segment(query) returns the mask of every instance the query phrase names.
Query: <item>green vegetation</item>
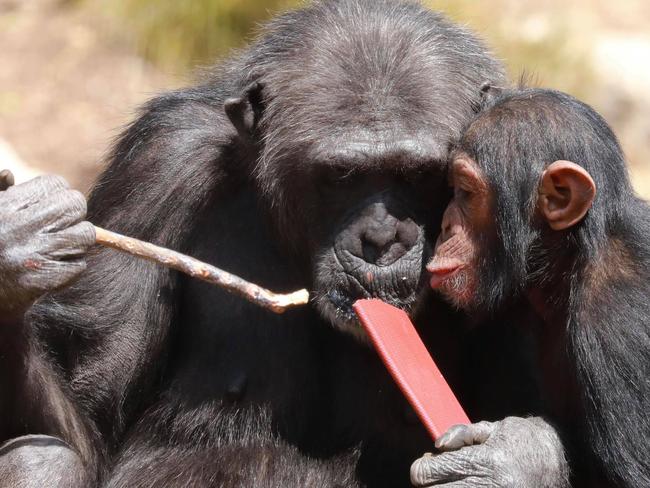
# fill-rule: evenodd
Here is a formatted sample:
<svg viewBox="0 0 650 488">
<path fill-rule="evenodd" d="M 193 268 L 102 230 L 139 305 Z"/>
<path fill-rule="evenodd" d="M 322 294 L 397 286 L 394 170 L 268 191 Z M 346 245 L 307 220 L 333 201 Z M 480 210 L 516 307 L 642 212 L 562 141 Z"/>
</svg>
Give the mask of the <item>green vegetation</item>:
<svg viewBox="0 0 650 488">
<path fill-rule="evenodd" d="M 248 40 L 254 32 L 256 25 L 271 17 L 279 11 L 297 4 L 297 0 L 190 0 L 186 1 L 172 0 L 104 0 L 104 6 L 110 13 L 117 14 L 134 39 L 138 48 L 144 56 L 166 69 L 189 69 L 199 65 L 209 64 L 226 54 L 234 47 L 239 46 Z"/>
<path fill-rule="evenodd" d="M 131 38 L 142 55 L 167 71 L 182 74 L 198 66 L 208 65 L 249 40 L 254 34 L 257 26 L 278 12 L 300 4 L 299 0 L 60 0 L 67 3 L 101 4 L 105 12 L 117 18 L 118 26 Z M 583 59 L 584 53 L 580 46 L 574 45 L 569 37 L 570 28 L 558 14 L 535 17 L 535 9 L 529 8 L 513 12 L 513 3 L 504 0 L 496 2 L 478 2 L 474 0 L 425 0 L 433 8 L 445 12 L 448 16 L 480 33 L 498 56 L 504 60 L 513 79 L 518 79 L 525 71 L 541 84 L 565 90 L 580 96 L 584 88 L 590 85 L 591 73 Z"/>
</svg>

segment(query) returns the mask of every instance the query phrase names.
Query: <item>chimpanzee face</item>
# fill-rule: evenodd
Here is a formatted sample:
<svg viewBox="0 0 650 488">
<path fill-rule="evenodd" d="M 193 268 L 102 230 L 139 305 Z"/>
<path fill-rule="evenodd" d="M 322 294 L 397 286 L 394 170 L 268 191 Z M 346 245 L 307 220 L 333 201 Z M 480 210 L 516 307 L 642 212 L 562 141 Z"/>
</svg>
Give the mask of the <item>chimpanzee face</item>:
<svg viewBox="0 0 650 488">
<path fill-rule="evenodd" d="M 524 290 L 528 284 L 527 276 L 517 276 L 513 270 L 516 265 L 512 256 L 512 249 L 520 249 L 523 255 L 518 257 L 526 264 L 530 260 L 529 251 L 536 248 L 543 253 L 545 239 L 541 237 L 568 231 L 584 218 L 592 204 L 595 194 L 595 184 L 587 171 L 573 162 L 560 160 L 548 165 L 533 186 L 523 193 L 527 201 L 535 202 L 529 218 L 518 222 L 524 228 L 522 233 L 509 232 L 506 220 L 514 220 L 503 217 L 515 215 L 514 211 L 498 214 L 496 207 L 498 199 L 504 192 L 525 187 L 524 177 L 518 182 L 517 171 L 510 171 L 508 184 L 498 190 L 489 184 L 482 165 L 487 161 L 477 162 L 464 153 L 460 152 L 454 156 L 450 165 L 448 179 L 454 194 L 443 215 L 441 231 L 437 240 L 433 257 L 426 267 L 431 274 L 430 286 L 438 291 L 451 303 L 461 309 L 472 311 L 485 311 L 519 290 Z M 539 236 L 532 240 L 526 239 L 527 245 L 515 246 L 521 235 Z M 539 234 L 533 229 L 541 229 Z M 512 161 L 521 161 L 520 157 Z"/>
<path fill-rule="evenodd" d="M 480 268 L 480 253 L 482 237 L 495 227 L 491 209 L 492 203 L 485 179 L 475 162 L 465 154 L 461 153 L 455 156 L 450 165 L 448 176 L 449 185 L 453 190 L 453 196 L 444 213 L 441 230 L 436 243 L 433 259 L 427 264 L 427 270 L 431 273 L 430 286 L 440 292 L 449 302 L 462 309 L 472 309 L 479 300 Z"/>
<path fill-rule="evenodd" d="M 440 220 L 445 197 L 443 164 L 422 154 L 414 154 L 411 147 L 405 145 L 399 149 L 400 143 L 392 141 L 390 154 L 379 154 L 376 149 L 367 148 L 360 152 L 358 147 L 344 155 L 339 153 L 336 158 L 310 159 L 309 188 L 302 203 L 310 209 L 309 219 L 305 225 L 312 271 L 312 290 L 317 308 L 322 315 L 337 327 L 356 334 L 362 334 L 351 305 L 359 298 L 378 298 L 408 311 L 414 309 L 421 291 L 426 288 L 426 276 L 424 270 Z"/>
<path fill-rule="evenodd" d="M 448 145 L 460 128 L 441 124 L 439 120 L 448 120 L 441 105 L 439 118 L 420 111 L 419 117 L 397 117 L 389 112 L 378 114 L 367 109 L 351 115 L 348 107 L 341 114 L 335 110 L 327 112 L 328 119 L 315 125 L 313 111 L 300 115 L 293 111 L 285 117 L 282 112 L 283 104 L 266 109 L 272 114 L 257 127 L 256 115 L 262 108 L 256 108 L 255 95 L 261 85 L 253 84 L 246 97 L 228 99 L 225 109 L 238 131 L 248 137 L 257 137 L 261 155 L 257 158 L 254 178 L 273 218 L 277 234 L 299 262 L 310 287 L 313 303 L 322 316 L 336 327 L 364 337 L 352 308 L 354 301 L 363 298 L 378 298 L 408 312 L 413 312 L 426 287 L 424 267 L 439 231 L 442 212 L 449 195 L 445 179 Z"/>
</svg>

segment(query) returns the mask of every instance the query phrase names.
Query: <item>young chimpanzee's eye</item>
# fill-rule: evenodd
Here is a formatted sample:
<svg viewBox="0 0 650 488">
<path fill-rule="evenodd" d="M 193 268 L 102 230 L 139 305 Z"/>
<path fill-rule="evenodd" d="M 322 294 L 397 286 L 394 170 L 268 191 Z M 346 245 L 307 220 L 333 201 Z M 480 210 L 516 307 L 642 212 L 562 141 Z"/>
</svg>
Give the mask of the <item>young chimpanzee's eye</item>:
<svg viewBox="0 0 650 488">
<path fill-rule="evenodd" d="M 460 185 L 456 184 L 453 188 L 454 188 L 454 197 L 459 200 L 463 200 L 467 199 L 470 195 L 470 192 L 464 188 Z"/>
<path fill-rule="evenodd" d="M 473 177 L 462 172 L 456 172 L 453 179 L 454 191 L 454 196 L 457 200 L 462 201 L 467 200 L 471 198 L 475 191 L 475 181 Z"/>
</svg>

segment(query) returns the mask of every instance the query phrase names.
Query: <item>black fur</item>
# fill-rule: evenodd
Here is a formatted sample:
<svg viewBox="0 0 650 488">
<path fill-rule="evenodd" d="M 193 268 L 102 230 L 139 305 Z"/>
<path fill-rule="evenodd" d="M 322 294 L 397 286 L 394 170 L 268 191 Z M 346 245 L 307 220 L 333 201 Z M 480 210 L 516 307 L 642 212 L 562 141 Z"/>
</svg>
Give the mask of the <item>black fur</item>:
<svg viewBox="0 0 650 488">
<path fill-rule="evenodd" d="M 494 307 L 506 300 L 536 287 L 545 299 L 544 312 L 551 317 L 537 334 L 543 384 L 550 411 L 556 417 L 572 451 L 576 483 L 582 482 L 585 486 L 650 486 L 650 299 L 650 208 L 634 195 L 628 176 L 623 154 L 615 136 L 604 120 L 591 108 L 568 95 L 548 90 L 522 89 L 515 91 L 506 91 L 494 99 L 466 132 L 459 147 L 478 163 L 493 189 L 498 238 L 484 264 L 485 307 Z M 557 160 L 568 160 L 583 166 L 596 182 L 597 194 L 593 206 L 581 223 L 565 232 L 551 232 L 535 212 L 538 185 L 545 166 Z"/>
<path fill-rule="evenodd" d="M 53 484 L 58 479 L 87 483 L 85 472 L 75 468 L 80 465 L 80 455 L 95 465 L 98 452 L 93 445 L 93 427 L 80 413 L 66 383 L 49 360 L 47 347 L 35 340 L 34 332 L 24 320 L 26 312 L 33 303 L 47 292 L 61 288 L 82 274 L 86 267 L 83 256 L 95 244 L 95 231 L 88 222 L 83 222 L 86 214 L 86 200 L 80 193 L 70 189 L 66 181 L 57 176 L 43 176 L 13 187 L 12 173 L 3 171 L 0 176 L 0 441 L 3 445 L 0 451 L 0 480 L 13 486 L 39 486 Z M 30 484 L 14 481 L 25 477 L 26 472 L 31 478 Z M 67 447 L 65 441 L 74 444 L 77 452 Z M 24 434 L 43 434 L 39 437 L 25 437 Z"/>
<path fill-rule="evenodd" d="M 374 353 L 363 341 L 349 307 L 358 296 L 378 296 L 410 311 L 428 329 L 423 333 L 453 383 L 454 328 L 431 327 L 433 300 L 422 300 L 422 270 L 435 236 L 446 195 L 442 175 L 447 149 L 470 117 L 484 82 L 503 84 L 502 69 L 471 34 L 415 3 L 384 0 L 322 0 L 273 20 L 253 45 L 222 65 L 201 85 L 166 94 L 149 102 L 115 145 L 107 169 L 96 184 L 89 202 L 89 219 L 97 225 L 188 253 L 280 292 L 308 286 L 315 297 L 313 305 L 278 317 L 212 287 L 184 278 L 169 270 L 111 251 L 97 249 L 89 258 L 88 271 L 74 286 L 39 303 L 30 316 L 40 344 L 46 345 L 56 369 L 69 383 L 71 392 L 59 392 L 89 424 L 89 433 L 67 440 L 72 446 L 91 445 L 93 452 L 82 454 L 87 470 L 112 486 L 241 486 L 242 480 L 256 486 L 356 485 L 358 479 L 370 486 L 408 486 L 409 463 L 432 446 Z M 437 323 L 456 320 L 446 308 L 435 311 Z M 359 457 L 338 458 L 357 448 Z"/>
</svg>

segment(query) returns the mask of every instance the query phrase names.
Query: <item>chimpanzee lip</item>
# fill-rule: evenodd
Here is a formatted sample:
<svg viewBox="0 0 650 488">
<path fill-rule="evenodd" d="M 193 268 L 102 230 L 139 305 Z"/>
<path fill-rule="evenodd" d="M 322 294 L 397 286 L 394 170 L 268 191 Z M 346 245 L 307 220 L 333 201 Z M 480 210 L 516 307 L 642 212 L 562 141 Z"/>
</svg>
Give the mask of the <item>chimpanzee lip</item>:
<svg viewBox="0 0 650 488">
<path fill-rule="evenodd" d="M 354 280 L 349 280 L 346 287 L 334 286 L 324 293 L 320 294 L 316 301 L 317 307 L 324 318 L 328 321 L 337 329 L 350 334 L 363 343 L 370 343 L 352 307 L 358 299 L 369 298 L 377 298 L 404 310 L 410 314 L 418 304 L 418 298 L 424 295 L 414 290 L 412 295 L 404 297 L 388 296 L 379 296 L 375 293 L 370 293 Z M 422 276 L 424 283 L 427 279 Z"/>
<path fill-rule="evenodd" d="M 336 311 L 347 318 L 354 318 L 355 316 L 352 306 L 357 300 L 371 297 L 371 295 L 367 289 L 357 280 L 354 277 L 350 276 L 351 280 L 349 282 L 348 286 L 345 290 L 335 289 L 328 291 L 327 296 L 330 303 L 336 308 Z"/>
<path fill-rule="evenodd" d="M 431 274 L 430 283 L 431 288 L 435 289 L 440 287 L 443 283 L 458 273 L 464 266 L 457 264 L 437 268 L 434 270 L 430 270 Z"/>
<path fill-rule="evenodd" d="M 348 318 L 356 318 L 352 306 L 357 300 L 375 298 L 383 300 L 390 303 L 394 306 L 404 309 L 408 309 L 412 303 L 416 293 L 417 287 L 413 289 L 411 293 L 406 296 L 399 297 L 394 295 L 390 298 L 383 296 L 364 286 L 359 280 L 352 276 L 345 289 L 333 289 L 327 292 L 327 299 L 335 308 L 339 314 Z"/>
<path fill-rule="evenodd" d="M 316 283 L 317 307 L 325 318 L 338 328 L 356 333 L 357 330 L 362 330 L 352 307 L 355 302 L 360 299 L 377 298 L 405 310 L 411 310 L 419 296 L 418 292 L 427 281 L 426 275 L 421 273 L 423 244 L 419 243 L 392 266 L 378 266 L 366 262 L 341 249 L 340 255 L 333 249 L 320 258 L 316 270 Z"/>
</svg>

